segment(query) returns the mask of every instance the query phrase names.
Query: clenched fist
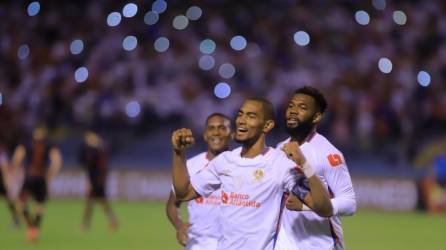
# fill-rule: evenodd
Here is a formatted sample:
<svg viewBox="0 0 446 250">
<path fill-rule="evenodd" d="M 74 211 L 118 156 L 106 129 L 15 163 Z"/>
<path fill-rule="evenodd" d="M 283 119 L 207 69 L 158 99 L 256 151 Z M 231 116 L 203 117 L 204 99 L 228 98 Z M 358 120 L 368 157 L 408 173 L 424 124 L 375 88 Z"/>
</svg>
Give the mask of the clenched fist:
<svg viewBox="0 0 446 250">
<path fill-rule="evenodd" d="M 195 140 L 190 129 L 183 128 L 177 130 L 173 132 L 172 137 L 172 146 L 173 150 L 178 151 L 183 151 L 188 148 L 192 146 L 195 142 Z"/>
<path fill-rule="evenodd" d="M 287 143 L 281 148 L 285 153 L 289 159 L 293 160 L 296 164 L 300 166 L 304 164 L 306 162 L 306 158 L 305 157 L 302 153 L 299 147 L 299 143 L 295 141 L 291 141 Z"/>
</svg>

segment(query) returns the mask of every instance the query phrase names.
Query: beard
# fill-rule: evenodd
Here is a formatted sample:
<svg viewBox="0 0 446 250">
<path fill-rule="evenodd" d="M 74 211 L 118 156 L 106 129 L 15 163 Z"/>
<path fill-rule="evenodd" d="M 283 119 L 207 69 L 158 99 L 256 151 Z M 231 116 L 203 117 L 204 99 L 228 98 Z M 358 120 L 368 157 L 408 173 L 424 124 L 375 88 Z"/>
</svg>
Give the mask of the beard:
<svg viewBox="0 0 446 250">
<path fill-rule="evenodd" d="M 305 139 L 311 132 L 314 128 L 314 124 L 312 122 L 312 118 L 311 118 L 301 122 L 295 127 L 289 127 L 286 125 L 286 130 L 287 134 L 288 134 L 293 138 L 301 139 Z M 285 124 L 288 124 L 287 123 L 285 120 Z"/>
</svg>

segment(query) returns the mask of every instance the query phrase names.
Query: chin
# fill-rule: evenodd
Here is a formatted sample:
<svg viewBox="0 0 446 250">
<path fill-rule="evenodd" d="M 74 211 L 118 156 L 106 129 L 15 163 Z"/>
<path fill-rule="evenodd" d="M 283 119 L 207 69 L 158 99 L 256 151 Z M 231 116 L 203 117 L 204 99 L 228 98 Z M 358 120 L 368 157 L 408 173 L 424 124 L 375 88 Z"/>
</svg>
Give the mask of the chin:
<svg viewBox="0 0 446 250">
<path fill-rule="evenodd" d="M 247 140 L 243 138 L 239 138 L 235 137 L 234 140 L 234 141 L 238 143 L 242 143 Z"/>
</svg>

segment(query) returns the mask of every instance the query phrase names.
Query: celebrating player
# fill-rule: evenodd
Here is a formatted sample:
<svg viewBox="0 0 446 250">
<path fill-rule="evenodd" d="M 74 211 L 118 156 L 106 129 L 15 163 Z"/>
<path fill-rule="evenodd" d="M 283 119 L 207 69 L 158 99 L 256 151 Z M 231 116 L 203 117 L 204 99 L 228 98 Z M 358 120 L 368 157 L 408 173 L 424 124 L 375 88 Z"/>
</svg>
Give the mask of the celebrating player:
<svg viewBox="0 0 446 250">
<path fill-rule="evenodd" d="M 303 211 L 308 209 L 304 200 L 304 196 L 308 191 L 305 179 L 304 184 L 295 187 L 287 200 L 286 205 L 288 209 L 283 210 L 282 221 L 275 249 L 284 250 L 303 249 L 307 250 L 334 249 L 344 249 L 343 235 L 339 215 L 352 215 L 356 210 L 356 201 L 349 172 L 342 153 L 337 149 L 323 136 L 316 132 L 316 127 L 319 123 L 327 106 L 325 98 L 317 89 L 310 87 L 304 87 L 295 91 L 288 104 L 286 112 L 286 131 L 291 136 L 276 147 L 280 148 L 290 142 L 298 142 L 302 153 L 313 168 L 331 195 L 331 202 L 333 210 L 328 214 L 331 218 L 324 218 L 311 211 Z M 301 211 L 297 212 L 289 210 Z"/>
<path fill-rule="evenodd" d="M 219 208 L 221 200 L 220 193 L 222 192 L 218 189 L 207 198 L 200 197 L 188 203 L 189 223 L 183 222 L 179 215 L 178 208 L 180 207 L 181 201 L 176 200 L 174 193 L 171 191 L 166 207 L 166 212 L 169 219 L 176 230 L 176 236 L 179 243 L 191 250 L 211 250 L 217 248 L 217 243 L 221 233 L 220 230 L 219 220 L 220 212 Z M 211 160 L 224 151 L 228 149 L 232 134 L 231 129 L 230 119 L 224 115 L 219 113 L 214 113 L 207 118 L 203 135 L 208 147 L 207 151 L 189 159 L 186 164 L 189 175 L 193 175 L 208 165 Z"/>
<path fill-rule="evenodd" d="M 297 178 L 296 168 L 304 174 L 309 183 L 312 200 L 311 208 L 322 214 L 327 213 L 332 210 L 328 194 L 311 166 L 306 160 L 295 143 L 287 144 L 283 150 L 293 161 L 289 160 L 283 153 L 278 150 L 265 146 L 265 138 L 274 126 L 275 113 L 272 105 L 269 101 L 259 98 L 247 99 L 238 111 L 235 123 L 236 123 L 235 140 L 242 145 L 234 150 L 223 152 L 211 161 L 206 168 L 189 177 L 186 166 L 185 155 L 185 149 L 189 147 L 195 142 L 190 129 L 181 129 L 174 132 L 172 136 L 173 158 L 173 184 L 177 199 L 184 201 L 193 199 L 202 196 L 208 197 L 213 192 L 221 188 L 221 230 L 222 234 L 219 240 L 217 249 L 268 249 L 273 249 L 280 209 L 281 198 L 284 191 L 293 187 Z"/>
</svg>

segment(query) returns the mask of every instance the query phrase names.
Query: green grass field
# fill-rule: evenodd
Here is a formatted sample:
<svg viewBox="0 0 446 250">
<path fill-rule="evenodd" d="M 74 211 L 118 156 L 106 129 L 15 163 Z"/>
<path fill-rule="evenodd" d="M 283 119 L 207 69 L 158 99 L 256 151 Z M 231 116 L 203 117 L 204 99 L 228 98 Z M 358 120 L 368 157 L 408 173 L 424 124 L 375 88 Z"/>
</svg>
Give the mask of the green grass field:
<svg viewBox="0 0 446 250">
<path fill-rule="evenodd" d="M 99 207 L 95 208 L 91 231 L 85 232 L 81 231 L 79 227 L 82 209 L 82 201 L 59 201 L 51 200 L 47 205 L 47 210 L 44 217 L 40 240 L 37 244 L 28 244 L 25 240 L 25 232 L 23 227 L 19 230 L 12 229 L 6 205 L 2 199 L 0 203 L 0 250 L 72 250 L 133 250 L 153 249 L 168 250 L 182 249 L 176 242 L 175 234 L 164 214 L 164 205 L 160 203 L 132 203 L 120 202 L 112 204 L 120 220 L 120 227 L 117 232 L 110 232 L 104 215 Z M 400 213 L 359 211 L 355 216 L 346 218 L 343 220 L 347 249 L 358 250 L 400 250 L 422 249 L 427 250 L 446 250 L 446 215 L 429 216 L 418 213 Z"/>
</svg>

